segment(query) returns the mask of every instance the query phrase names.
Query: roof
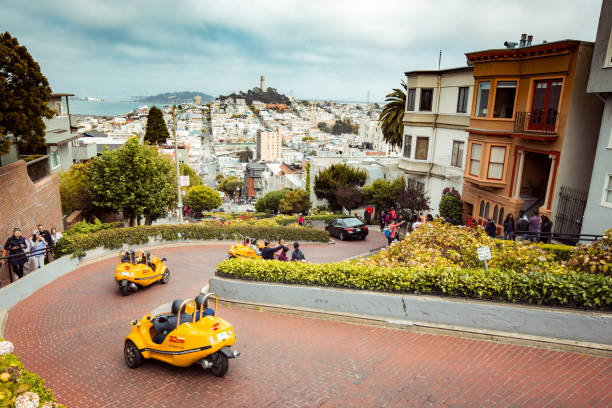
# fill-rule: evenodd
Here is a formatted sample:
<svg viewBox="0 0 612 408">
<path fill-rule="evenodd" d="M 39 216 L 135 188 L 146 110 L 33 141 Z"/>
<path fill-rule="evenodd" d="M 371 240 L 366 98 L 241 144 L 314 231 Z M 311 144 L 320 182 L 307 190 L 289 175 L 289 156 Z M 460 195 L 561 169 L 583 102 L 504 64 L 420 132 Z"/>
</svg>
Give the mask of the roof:
<svg viewBox="0 0 612 408">
<path fill-rule="evenodd" d="M 465 54 L 469 62 L 476 60 L 481 60 L 501 58 L 506 58 L 519 57 L 531 55 L 535 55 L 548 54 L 565 50 L 574 49 L 583 44 L 594 44 L 591 42 L 567 39 L 554 42 L 548 42 L 517 48 L 510 48 L 492 49 L 470 52 Z"/>
<path fill-rule="evenodd" d="M 84 137 L 106 137 L 108 136 L 104 133 L 100 132 L 96 130 L 88 130 L 90 131 L 83 132 L 82 135 Z"/>
<path fill-rule="evenodd" d="M 71 96 L 75 96 L 75 94 L 67 93 L 53 93 L 52 92 L 51 97 L 56 97 Z"/>
<path fill-rule="evenodd" d="M 409 71 L 405 72 L 405 76 L 414 75 L 433 75 L 449 73 L 462 72 L 468 72 L 473 71 L 473 67 L 469 66 L 465 66 L 461 67 L 457 67 L 445 69 L 437 70 L 421 70 Z"/>
<path fill-rule="evenodd" d="M 64 130 L 60 132 L 49 131 L 45 133 L 45 141 L 47 145 L 52 146 L 56 146 L 65 144 L 82 136 L 78 134 L 72 134 Z"/>
<path fill-rule="evenodd" d="M 290 181 L 295 187 L 304 189 L 305 187 L 305 183 L 302 179 L 300 175 L 298 174 L 290 173 L 292 174 L 287 174 L 285 175 L 286 179 Z"/>
</svg>

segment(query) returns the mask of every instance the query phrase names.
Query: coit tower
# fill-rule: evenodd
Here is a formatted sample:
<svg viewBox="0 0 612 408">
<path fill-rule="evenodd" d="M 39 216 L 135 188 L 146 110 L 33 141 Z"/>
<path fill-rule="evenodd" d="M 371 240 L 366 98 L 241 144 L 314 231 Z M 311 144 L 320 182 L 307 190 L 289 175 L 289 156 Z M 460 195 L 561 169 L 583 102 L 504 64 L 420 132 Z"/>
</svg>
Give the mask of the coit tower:
<svg viewBox="0 0 612 408">
<path fill-rule="evenodd" d="M 265 91 L 264 84 L 264 77 L 265 76 L 261 75 L 260 80 L 260 88 L 263 93 Z"/>
</svg>

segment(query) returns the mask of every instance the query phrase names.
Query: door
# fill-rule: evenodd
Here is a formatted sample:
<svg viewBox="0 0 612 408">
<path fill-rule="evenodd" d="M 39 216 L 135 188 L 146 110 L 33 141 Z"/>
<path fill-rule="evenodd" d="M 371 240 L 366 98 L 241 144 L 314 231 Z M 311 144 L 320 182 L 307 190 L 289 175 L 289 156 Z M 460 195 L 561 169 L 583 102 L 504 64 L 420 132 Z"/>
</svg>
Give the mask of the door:
<svg viewBox="0 0 612 408">
<path fill-rule="evenodd" d="M 539 80 L 534 82 L 534 89 L 532 101 L 532 105 L 530 114 L 529 129 L 534 130 L 539 130 L 554 131 L 556 126 L 560 96 L 562 85 L 562 79 L 548 79 L 546 80 Z"/>
</svg>

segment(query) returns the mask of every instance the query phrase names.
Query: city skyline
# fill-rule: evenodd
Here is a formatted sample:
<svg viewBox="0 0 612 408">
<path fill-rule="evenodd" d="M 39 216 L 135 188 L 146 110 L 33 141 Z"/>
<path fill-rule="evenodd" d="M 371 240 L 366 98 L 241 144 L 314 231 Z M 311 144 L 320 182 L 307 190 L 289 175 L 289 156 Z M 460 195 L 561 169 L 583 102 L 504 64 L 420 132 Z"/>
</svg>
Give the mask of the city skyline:
<svg viewBox="0 0 612 408">
<path fill-rule="evenodd" d="M 385 95 L 400 84 L 404 71 L 437 68 L 439 53 L 442 49 L 441 68 L 466 65 L 465 52 L 502 47 L 504 41 L 518 41 L 521 33 L 534 34 L 534 44 L 569 38 L 594 42 L 601 0 L 589 0 L 577 7 L 574 1 L 507 2 L 497 1 L 437 1 L 432 4 L 405 5 L 395 2 L 378 2 L 376 9 L 369 3 L 349 2 L 295 4 L 288 6 L 266 1 L 225 4 L 198 2 L 184 2 L 170 8 L 163 2 L 121 3 L 113 1 L 84 3 L 65 1 L 51 3 L 36 1 L 26 3 L 4 0 L 0 25 L 26 47 L 39 64 L 55 92 L 71 92 L 82 96 L 123 97 L 189 90 L 204 92 L 215 96 L 258 86 L 260 74 L 266 75 L 266 84 L 296 98 L 359 101 L 383 101 Z"/>
</svg>

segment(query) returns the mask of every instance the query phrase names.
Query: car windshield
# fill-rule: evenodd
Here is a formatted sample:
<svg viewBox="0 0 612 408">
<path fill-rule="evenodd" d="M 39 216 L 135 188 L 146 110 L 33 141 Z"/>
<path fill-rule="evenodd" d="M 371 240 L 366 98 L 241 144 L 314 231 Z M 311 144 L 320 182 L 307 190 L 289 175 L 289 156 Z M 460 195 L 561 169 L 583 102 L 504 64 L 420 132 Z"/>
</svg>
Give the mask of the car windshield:
<svg viewBox="0 0 612 408">
<path fill-rule="evenodd" d="M 359 226 L 363 224 L 359 219 L 355 218 L 347 218 L 343 220 L 342 219 L 343 224 L 348 227 L 350 227 Z"/>
</svg>

